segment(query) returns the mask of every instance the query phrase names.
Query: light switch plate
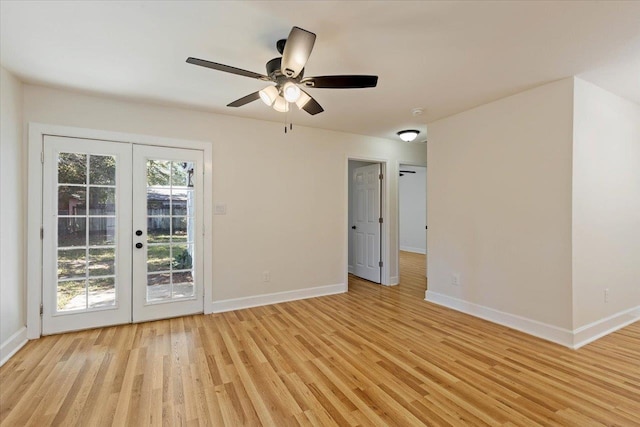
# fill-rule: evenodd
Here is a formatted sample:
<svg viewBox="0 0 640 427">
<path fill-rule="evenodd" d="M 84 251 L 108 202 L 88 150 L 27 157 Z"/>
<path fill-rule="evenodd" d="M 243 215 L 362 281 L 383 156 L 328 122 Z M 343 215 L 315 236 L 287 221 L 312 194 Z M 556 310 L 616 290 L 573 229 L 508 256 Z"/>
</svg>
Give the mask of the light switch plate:
<svg viewBox="0 0 640 427">
<path fill-rule="evenodd" d="M 214 215 L 226 215 L 227 209 L 227 208 L 226 204 L 222 203 L 215 203 L 214 208 Z"/>
</svg>

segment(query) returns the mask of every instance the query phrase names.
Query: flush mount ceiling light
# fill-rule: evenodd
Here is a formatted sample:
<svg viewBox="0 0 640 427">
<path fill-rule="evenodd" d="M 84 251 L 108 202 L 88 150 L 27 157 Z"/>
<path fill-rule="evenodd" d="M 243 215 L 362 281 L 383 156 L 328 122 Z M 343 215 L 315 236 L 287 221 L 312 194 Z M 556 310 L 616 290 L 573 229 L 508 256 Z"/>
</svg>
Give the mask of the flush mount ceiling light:
<svg viewBox="0 0 640 427">
<path fill-rule="evenodd" d="M 410 142 L 414 140 L 420 132 L 421 131 L 415 130 L 404 130 L 397 132 L 397 134 L 402 140 L 406 142 Z"/>
</svg>

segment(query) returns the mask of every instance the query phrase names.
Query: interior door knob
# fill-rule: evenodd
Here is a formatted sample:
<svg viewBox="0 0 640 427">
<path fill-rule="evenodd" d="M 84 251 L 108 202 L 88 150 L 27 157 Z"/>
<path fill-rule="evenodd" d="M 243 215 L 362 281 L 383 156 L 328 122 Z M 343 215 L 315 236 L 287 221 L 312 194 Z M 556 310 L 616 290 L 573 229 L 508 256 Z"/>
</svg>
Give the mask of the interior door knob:
<svg viewBox="0 0 640 427">
<path fill-rule="evenodd" d="M 356 228 L 355 224 L 354 226 L 350 227 L 355 230 Z"/>
<path fill-rule="evenodd" d="M 134 246 L 139 249 L 143 247 L 143 244 L 139 242 Z"/>
<path fill-rule="evenodd" d="M 135 232 L 136 236 L 141 236 L 143 234 L 142 230 L 138 230 Z"/>
</svg>

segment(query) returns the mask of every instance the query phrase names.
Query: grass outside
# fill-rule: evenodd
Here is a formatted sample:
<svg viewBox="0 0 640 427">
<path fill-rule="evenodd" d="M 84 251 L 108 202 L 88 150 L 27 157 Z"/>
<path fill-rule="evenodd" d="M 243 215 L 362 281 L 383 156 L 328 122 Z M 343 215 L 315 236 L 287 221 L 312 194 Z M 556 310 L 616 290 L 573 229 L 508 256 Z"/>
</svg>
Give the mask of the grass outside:
<svg viewBox="0 0 640 427">
<path fill-rule="evenodd" d="M 73 249 L 58 250 L 58 279 L 70 279 L 58 283 L 57 304 L 58 310 L 62 310 L 72 299 L 89 291 L 90 295 L 95 292 L 104 292 L 114 289 L 115 259 L 115 246 L 108 248 L 88 248 L 88 255 L 85 247 L 77 247 Z M 148 243 L 155 244 L 147 247 L 147 272 L 173 271 L 173 283 L 189 283 L 194 280 L 191 272 L 192 264 L 187 243 L 171 244 L 171 236 L 165 232 L 164 234 L 158 233 L 149 236 Z M 163 274 L 149 276 L 148 285 L 153 285 L 160 281 L 164 281 Z M 78 238 L 74 240 L 74 244 L 84 244 L 86 240 Z M 183 238 L 174 234 L 174 240 Z M 86 279 L 87 271 L 90 278 Z M 112 276 L 110 277 L 97 277 L 98 276 Z"/>
<path fill-rule="evenodd" d="M 61 282 L 58 283 L 57 301 L 57 310 L 59 311 L 64 310 L 71 300 L 76 297 L 82 295 L 86 295 L 87 289 L 88 289 L 90 295 L 93 294 L 107 292 L 115 289 L 115 277 L 104 277 L 104 278 L 84 280 L 76 280 Z"/>
</svg>

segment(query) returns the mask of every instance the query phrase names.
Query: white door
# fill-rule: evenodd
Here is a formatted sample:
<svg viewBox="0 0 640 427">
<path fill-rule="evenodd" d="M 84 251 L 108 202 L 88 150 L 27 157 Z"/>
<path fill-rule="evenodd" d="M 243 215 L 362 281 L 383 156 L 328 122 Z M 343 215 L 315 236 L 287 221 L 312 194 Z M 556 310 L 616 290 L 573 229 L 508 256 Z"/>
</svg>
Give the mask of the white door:
<svg viewBox="0 0 640 427">
<path fill-rule="evenodd" d="M 136 322 L 203 312 L 202 262 L 203 210 L 203 151 L 160 147 L 135 145 L 133 149 L 133 222 L 134 226 L 133 283 L 133 321 Z"/>
<path fill-rule="evenodd" d="M 44 142 L 43 187 L 43 266 L 42 332 L 46 334 L 131 322 L 131 148 L 129 144 L 46 136 Z"/>
<path fill-rule="evenodd" d="M 203 152 L 195 150 L 161 148 L 113 142 L 46 136 L 44 140 L 43 186 L 43 300 L 42 333 L 47 334 L 184 315 L 203 311 L 202 261 L 203 203 Z"/>
<path fill-rule="evenodd" d="M 357 276 L 376 283 L 381 283 L 380 249 L 381 227 L 381 196 L 381 164 L 374 164 L 357 168 L 353 172 L 353 183 L 354 193 L 353 198 L 354 222 L 352 229 L 354 236 L 355 256 L 353 273 Z"/>
</svg>

